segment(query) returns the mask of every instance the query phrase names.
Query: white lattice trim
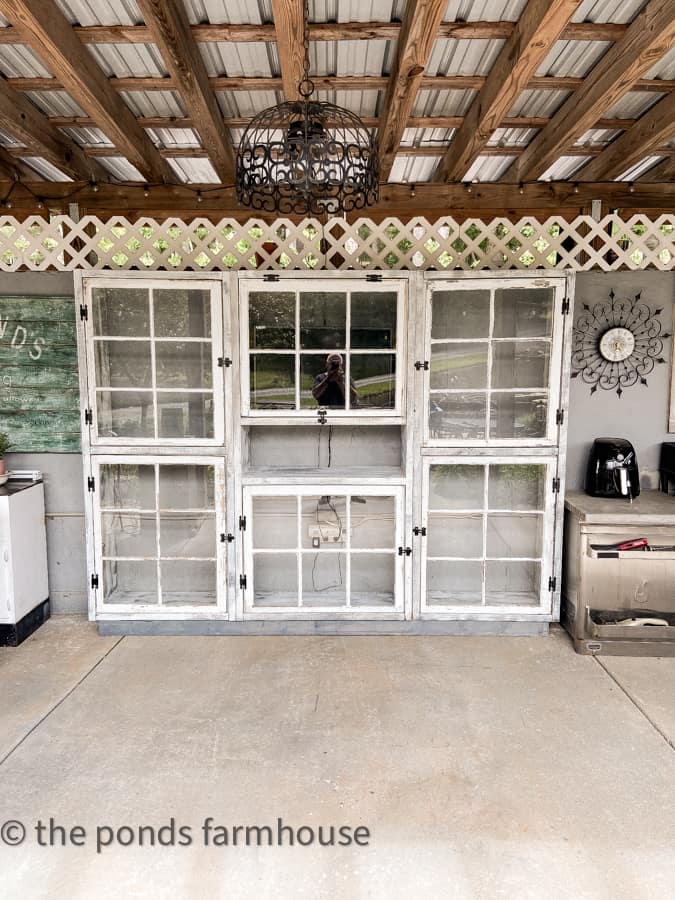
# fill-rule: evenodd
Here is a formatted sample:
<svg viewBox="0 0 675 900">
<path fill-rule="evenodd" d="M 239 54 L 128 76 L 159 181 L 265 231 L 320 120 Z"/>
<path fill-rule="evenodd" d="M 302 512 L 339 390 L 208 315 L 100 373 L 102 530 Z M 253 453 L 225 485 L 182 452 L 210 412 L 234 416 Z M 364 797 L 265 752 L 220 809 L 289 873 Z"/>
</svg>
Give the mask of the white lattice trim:
<svg viewBox="0 0 675 900">
<path fill-rule="evenodd" d="M 654 220 L 638 214 L 624 221 L 610 214 L 597 222 L 589 216 L 580 216 L 569 222 L 555 215 L 541 222 L 527 216 L 513 223 L 504 217 L 486 222 L 476 218 L 459 223 L 447 216 L 432 223 L 421 217 L 404 223 L 391 217 L 377 224 L 365 217 L 351 224 L 337 218 L 324 223 L 309 218 L 297 224 L 282 218 L 271 224 L 253 219 L 243 223 L 227 218 L 215 224 L 206 219 L 156 221 L 147 217 L 132 223 L 121 216 L 104 221 L 89 215 L 76 222 L 67 216 L 56 216 L 48 221 L 36 215 L 21 222 L 9 216 L 0 217 L 0 270 L 148 269 L 212 271 L 246 269 L 470 269 L 544 269 L 603 270 L 656 268 L 665 271 L 675 267 L 675 215 L 663 215 Z"/>
</svg>

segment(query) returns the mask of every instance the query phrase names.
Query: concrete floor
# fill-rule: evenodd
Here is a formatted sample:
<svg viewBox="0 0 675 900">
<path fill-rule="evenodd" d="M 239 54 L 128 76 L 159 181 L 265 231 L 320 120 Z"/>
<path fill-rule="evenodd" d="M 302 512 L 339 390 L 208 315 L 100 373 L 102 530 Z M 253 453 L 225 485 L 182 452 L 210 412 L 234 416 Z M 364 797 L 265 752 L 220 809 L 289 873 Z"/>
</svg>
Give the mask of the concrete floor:
<svg viewBox="0 0 675 900">
<path fill-rule="evenodd" d="M 561 631 L 544 638 L 353 637 L 99 638 L 91 625 L 76 617 L 54 617 L 19 649 L 0 649 L 0 821 L 21 820 L 28 830 L 23 845 L 0 847 L 1 898 L 154 898 L 347 898 L 463 898 L 649 900 L 674 897 L 675 871 L 675 660 L 577 657 Z M 368 826 L 371 834 L 369 847 L 203 847 L 200 827 L 208 815 L 219 825 L 264 824 Z M 172 819 L 191 828 L 191 846 L 96 847 L 96 826 L 164 825 Z M 50 818 L 67 827 L 83 826 L 85 847 L 38 846 L 34 825 Z"/>
</svg>

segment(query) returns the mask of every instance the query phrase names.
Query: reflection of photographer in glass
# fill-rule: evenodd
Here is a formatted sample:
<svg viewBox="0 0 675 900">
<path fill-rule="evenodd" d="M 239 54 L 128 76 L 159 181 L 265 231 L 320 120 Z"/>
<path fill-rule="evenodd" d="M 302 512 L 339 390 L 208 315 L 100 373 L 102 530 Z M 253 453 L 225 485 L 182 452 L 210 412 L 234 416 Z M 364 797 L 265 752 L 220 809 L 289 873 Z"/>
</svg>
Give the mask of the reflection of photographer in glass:
<svg viewBox="0 0 675 900">
<path fill-rule="evenodd" d="M 326 371 L 316 376 L 312 392 L 314 398 L 320 406 L 334 408 L 345 408 L 345 374 L 343 366 L 343 359 L 340 353 L 334 352 L 327 355 L 326 363 Z M 350 404 L 353 408 L 358 406 L 358 395 L 352 379 L 350 379 Z"/>
</svg>

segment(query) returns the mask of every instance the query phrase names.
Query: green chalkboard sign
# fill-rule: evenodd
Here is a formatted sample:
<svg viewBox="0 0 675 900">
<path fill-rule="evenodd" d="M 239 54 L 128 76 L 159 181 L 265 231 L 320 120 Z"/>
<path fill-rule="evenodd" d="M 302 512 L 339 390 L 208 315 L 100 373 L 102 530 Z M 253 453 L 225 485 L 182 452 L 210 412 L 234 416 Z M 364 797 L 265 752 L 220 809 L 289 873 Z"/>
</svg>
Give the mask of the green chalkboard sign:
<svg viewBox="0 0 675 900">
<path fill-rule="evenodd" d="M 0 430 L 9 434 L 14 452 L 40 452 L 47 451 L 80 452 L 80 415 L 75 310 L 73 297 L 30 297 L 0 296 Z"/>
</svg>

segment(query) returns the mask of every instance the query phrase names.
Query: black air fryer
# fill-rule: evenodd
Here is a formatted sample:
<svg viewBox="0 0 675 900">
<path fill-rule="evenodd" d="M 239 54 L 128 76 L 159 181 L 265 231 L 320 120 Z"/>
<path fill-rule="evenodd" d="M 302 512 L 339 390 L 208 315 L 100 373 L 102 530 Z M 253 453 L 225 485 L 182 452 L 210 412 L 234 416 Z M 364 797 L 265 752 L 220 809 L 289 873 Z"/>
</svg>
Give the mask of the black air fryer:
<svg viewBox="0 0 675 900">
<path fill-rule="evenodd" d="M 640 494 L 639 475 L 636 456 L 633 446 L 628 440 L 621 438 L 599 438 L 594 441 L 588 461 L 585 490 L 589 495 L 598 497 L 632 499 Z"/>
</svg>

